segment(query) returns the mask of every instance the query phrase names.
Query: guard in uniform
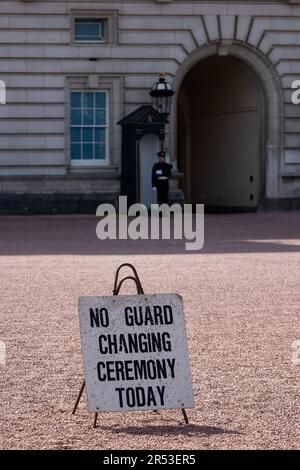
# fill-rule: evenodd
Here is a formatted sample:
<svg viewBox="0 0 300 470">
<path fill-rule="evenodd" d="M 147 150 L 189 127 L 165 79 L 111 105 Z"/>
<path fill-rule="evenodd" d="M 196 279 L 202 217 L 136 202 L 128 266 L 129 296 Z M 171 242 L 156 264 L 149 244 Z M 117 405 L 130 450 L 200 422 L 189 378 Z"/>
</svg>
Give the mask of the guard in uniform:
<svg viewBox="0 0 300 470">
<path fill-rule="evenodd" d="M 171 171 L 172 165 L 165 162 L 165 152 L 160 150 L 157 154 L 159 161 L 153 165 L 152 172 L 152 184 L 153 190 L 157 190 L 157 202 L 159 205 L 168 202 L 169 182 L 169 178 L 171 175 Z"/>
</svg>

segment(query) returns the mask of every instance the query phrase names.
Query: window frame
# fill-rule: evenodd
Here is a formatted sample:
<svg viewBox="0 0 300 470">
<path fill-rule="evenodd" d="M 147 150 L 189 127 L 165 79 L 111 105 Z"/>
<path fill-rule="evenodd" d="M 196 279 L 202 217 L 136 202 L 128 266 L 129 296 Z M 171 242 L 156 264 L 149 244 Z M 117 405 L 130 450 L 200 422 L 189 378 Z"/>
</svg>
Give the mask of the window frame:
<svg viewBox="0 0 300 470">
<path fill-rule="evenodd" d="M 79 47 L 83 47 L 88 44 L 92 47 L 96 47 L 100 45 L 106 45 L 117 44 L 117 26 L 118 10 L 106 10 L 96 9 L 94 10 L 70 10 L 71 32 L 71 38 L 70 42 L 74 45 Z M 75 39 L 75 20 L 82 20 L 80 19 L 104 21 L 104 32 L 105 38 L 101 41 L 91 40 L 93 41 L 83 41 Z"/>
<path fill-rule="evenodd" d="M 100 167 L 107 166 L 110 162 L 110 137 L 109 104 L 109 90 L 101 89 L 85 89 L 76 88 L 70 89 L 69 100 L 69 155 L 70 155 L 69 159 L 71 168 L 90 167 Z M 77 125 L 72 125 L 71 115 L 72 109 L 72 93 L 93 93 L 94 95 L 98 93 L 104 93 L 105 95 L 106 110 L 105 115 L 106 125 L 83 125 L 85 124 Z M 105 128 L 105 159 L 82 159 L 84 158 L 76 159 L 72 159 L 72 151 L 71 128 L 77 128 L 81 129 L 85 127 L 100 128 Z M 80 143 L 81 147 L 84 143 L 81 138 Z M 77 109 L 83 109 L 82 107 L 80 108 L 74 108 Z M 93 139 L 93 147 L 95 143 Z M 94 148 L 93 150 L 93 158 L 94 156 Z M 82 153 L 82 147 L 81 149 L 81 155 Z M 95 105 L 94 110 L 95 112 Z"/>
<path fill-rule="evenodd" d="M 95 17 L 85 17 L 81 16 L 77 17 L 75 15 L 74 19 L 73 30 L 73 36 L 74 43 L 78 44 L 85 44 L 96 43 L 98 44 L 107 43 L 107 29 L 108 31 L 107 19 L 106 19 L 102 17 L 101 18 Z M 103 39 L 77 39 L 76 36 L 76 23 L 81 21 L 84 25 L 85 20 L 87 25 L 88 23 L 93 24 L 102 23 L 103 27 Z"/>
</svg>

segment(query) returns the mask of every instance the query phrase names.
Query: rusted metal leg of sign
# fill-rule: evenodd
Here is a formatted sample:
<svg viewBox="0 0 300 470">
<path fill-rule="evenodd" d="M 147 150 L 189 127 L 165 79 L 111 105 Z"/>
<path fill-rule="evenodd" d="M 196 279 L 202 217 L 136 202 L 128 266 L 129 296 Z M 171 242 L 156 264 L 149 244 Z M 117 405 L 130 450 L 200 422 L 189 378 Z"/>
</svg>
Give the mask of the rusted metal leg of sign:
<svg viewBox="0 0 300 470">
<path fill-rule="evenodd" d="M 185 424 L 189 424 L 188 418 L 186 412 L 187 411 L 183 408 L 182 407 L 182 412 L 184 417 L 185 423 Z"/>
<path fill-rule="evenodd" d="M 84 380 L 82 386 L 80 390 L 77 398 L 73 409 L 72 414 L 75 414 L 76 411 L 80 400 L 83 393 L 83 391 L 85 387 L 85 382 Z"/>
<path fill-rule="evenodd" d="M 75 413 L 78 407 L 79 403 L 80 400 L 84 390 L 85 386 L 85 381 L 84 381 L 80 390 L 77 398 L 73 409 L 72 414 L 76 414 Z M 93 428 L 95 428 L 97 427 L 97 423 L 98 413 L 97 411 L 94 416 Z"/>
<path fill-rule="evenodd" d="M 98 413 L 97 411 L 94 416 L 93 428 L 96 428 L 97 427 L 97 423 Z"/>
</svg>

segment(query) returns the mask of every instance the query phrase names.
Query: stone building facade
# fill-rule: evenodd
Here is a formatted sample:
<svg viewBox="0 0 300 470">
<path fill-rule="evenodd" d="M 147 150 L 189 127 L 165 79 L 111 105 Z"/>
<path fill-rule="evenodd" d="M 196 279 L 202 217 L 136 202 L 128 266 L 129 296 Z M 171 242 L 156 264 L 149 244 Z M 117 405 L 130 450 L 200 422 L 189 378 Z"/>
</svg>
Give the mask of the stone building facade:
<svg viewBox="0 0 300 470">
<path fill-rule="evenodd" d="M 0 79 L 6 84 L 6 104 L 0 104 L 0 213 L 91 212 L 101 201 L 115 201 L 120 191 L 122 132 L 118 122 L 141 106 L 151 104 L 149 92 L 161 71 L 175 91 L 163 146 L 173 167 L 170 197 L 174 199 L 184 198 L 187 202 L 202 203 L 215 208 L 300 208 L 300 106 L 292 103 L 292 83 L 300 78 L 300 0 L 245 1 L 157 0 L 44 0 L 0 1 Z M 147 137 L 144 142 L 139 142 L 137 151 L 147 156 L 162 144 Z M 145 166 L 140 173 L 141 180 L 148 171 Z"/>
</svg>

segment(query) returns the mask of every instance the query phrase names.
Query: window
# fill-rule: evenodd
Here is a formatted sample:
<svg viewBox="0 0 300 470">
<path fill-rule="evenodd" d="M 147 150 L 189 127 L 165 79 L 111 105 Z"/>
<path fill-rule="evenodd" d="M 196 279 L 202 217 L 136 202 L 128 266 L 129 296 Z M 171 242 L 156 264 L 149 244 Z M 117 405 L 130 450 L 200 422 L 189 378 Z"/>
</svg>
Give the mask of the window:
<svg viewBox="0 0 300 470">
<path fill-rule="evenodd" d="M 71 93 L 71 127 L 70 131 L 71 151 L 71 163 L 73 166 L 88 165 L 100 165 L 107 162 L 108 158 L 108 114 L 107 97 L 108 93 L 106 91 L 96 92 L 75 91 Z"/>
<path fill-rule="evenodd" d="M 106 45 L 109 44 L 117 44 L 117 34 L 118 26 L 117 22 L 118 14 L 118 9 L 108 10 L 104 9 L 92 9 L 87 6 L 86 9 L 78 10 L 71 9 L 70 24 L 72 28 L 72 42 L 81 46 L 85 46 L 86 44 L 93 45 L 96 47 L 100 44 Z M 81 1 L 82 5 L 87 2 Z"/>
<path fill-rule="evenodd" d="M 82 42 L 105 42 L 105 19 L 85 18 L 75 18 L 74 35 L 75 41 Z"/>
</svg>

